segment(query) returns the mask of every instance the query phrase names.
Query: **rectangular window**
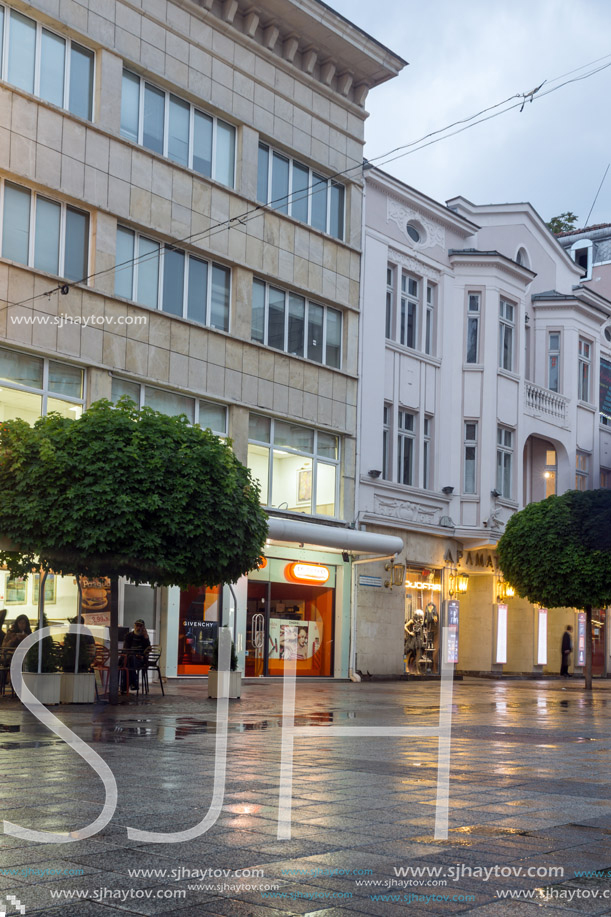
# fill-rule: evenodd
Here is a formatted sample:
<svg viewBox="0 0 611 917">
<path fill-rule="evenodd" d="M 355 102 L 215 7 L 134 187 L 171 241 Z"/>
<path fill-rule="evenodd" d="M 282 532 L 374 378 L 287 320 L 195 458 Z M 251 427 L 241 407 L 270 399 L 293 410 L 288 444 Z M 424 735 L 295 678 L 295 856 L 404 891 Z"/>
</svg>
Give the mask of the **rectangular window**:
<svg viewBox="0 0 611 917">
<path fill-rule="evenodd" d="M 433 422 L 431 417 L 425 417 L 423 425 L 423 462 L 422 485 L 424 489 L 431 489 L 432 473 L 431 475 L 432 452 L 432 424 Z"/>
<path fill-rule="evenodd" d="M 580 337 L 578 344 L 578 397 L 580 401 L 590 403 L 590 380 L 591 358 L 591 343 Z"/>
<path fill-rule="evenodd" d="M 464 481 L 463 492 L 466 494 L 475 494 L 477 491 L 476 481 L 477 469 L 477 442 L 478 426 L 477 422 L 467 420 L 464 424 Z"/>
<path fill-rule="evenodd" d="M 37 21 L 14 10 L 8 11 L 8 15 L 4 16 L 4 9 L 0 8 L 0 47 L 6 48 L 7 53 L 1 61 L 0 74 L 1 79 L 56 106 L 69 110 L 73 114 L 86 120 L 92 120 L 94 69 L 94 52 L 50 30 Z"/>
<path fill-rule="evenodd" d="M 395 296 L 395 268 L 391 265 L 387 265 L 386 309 L 385 330 L 385 335 L 388 340 L 394 339 L 394 322 L 395 312 L 394 308 Z"/>
<path fill-rule="evenodd" d="M 560 376 L 560 332 L 549 332 L 548 337 L 548 389 L 554 392 L 559 392 Z"/>
<path fill-rule="evenodd" d="M 496 489 L 501 496 L 507 499 L 511 499 L 512 493 L 512 470 L 513 448 L 513 431 L 502 427 L 498 427 L 497 432 L 497 464 Z"/>
<path fill-rule="evenodd" d="M 191 424 L 196 424 L 204 429 L 208 429 L 216 435 L 224 438 L 227 434 L 227 410 L 226 406 L 212 402 L 197 399 L 193 397 L 143 384 L 133 382 L 114 375 L 112 381 L 111 399 L 114 404 L 123 396 L 127 396 L 139 407 L 147 406 L 162 413 L 172 416 L 185 415 Z"/>
<path fill-rule="evenodd" d="M 400 343 L 411 348 L 416 348 L 417 334 L 417 321 L 419 302 L 419 281 L 403 272 L 401 279 L 400 322 Z"/>
<path fill-rule="evenodd" d="M 514 355 L 515 317 L 515 305 L 501 299 L 499 309 L 499 367 L 505 370 L 513 371 Z"/>
<path fill-rule="evenodd" d="M 228 187 L 234 187 L 235 175 L 235 127 L 221 120 L 206 114 L 184 100 L 151 84 L 128 70 L 123 70 L 121 110 L 121 132 L 122 136 Z"/>
<path fill-rule="evenodd" d="M 251 339 L 295 356 L 304 356 L 313 361 L 336 368 L 341 367 L 342 335 L 343 331 L 342 314 L 339 310 L 314 304 L 295 294 L 267 285 L 263 281 L 253 279 Z"/>
<path fill-rule="evenodd" d="M 115 294 L 176 316 L 185 318 L 226 331 L 229 329 L 229 312 L 231 271 L 223 266 L 209 263 L 173 246 L 161 244 L 118 225 L 117 232 L 115 283 Z"/>
<path fill-rule="evenodd" d="M 579 491 L 584 491 L 588 489 L 589 477 L 589 455 L 581 452 L 577 452 L 576 457 L 575 489 Z"/>
<path fill-rule="evenodd" d="M 335 435 L 295 424 L 251 414 L 249 420 L 248 466 L 260 485 L 262 504 L 286 511 L 338 517 L 339 455 L 339 438 Z"/>
<path fill-rule="evenodd" d="M 600 488 L 607 489 L 611 488 L 611 470 L 600 468 Z"/>
<path fill-rule="evenodd" d="M 58 412 L 64 417 L 75 419 L 81 415 L 84 402 L 84 371 L 73 365 L 36 357 L 0 347 L 0 416 L 4 420 L 21 418 L 32 424 L 40 417 L 52 411 Z"/>
<path fill-rule="evenodd" d="M 601 424 L 607 426 L 611 426 L 611 362 L 607 359 L 601 357 L 599 367 L 599 419 Z"/>
<path fill-rule="evenodd" d="M 391 456 L 390 452 L 391 438 L 391 427 L 392 405 L 385 404 L 383 410 L 383 447 L 382 470 L 382 477 L 386 480 L 390 480 L 392 476 L 391 469 Z"/>
<path fill-rule="evenodd" d="M 259 143 L 257 197 L 258 201 L 310 225 L 314 228 L 340 239 L 344 239 L 345 229 L 345 190 L 344 186 L 317 173 L 304 164 L 297 162 L 278 152 L 271 150 L 267 144 Z"/>
<path fill-rule="evenodd" d="M 468 293 L 467 333 L 466 363 L 473 364 L 477 364 L 479 360 L 479 342 L 480 326 L 481 298 L 479 293 Z"/>
<path fill-rule="evenodd" d="M 20 186 L 5 181 L 2 229 L 2 257 L 76 281 L 86 281 L 88 272 L 89 230 L 89 215 L 77 209 L 51 201 Z"/>
<path fill-rule="evenodd" d="M 425 354 L 433 355 L 434 351 L 434 333 L 435 327 L 434 323 L 435 313 L 435 304 L 437 288 L 427 283 L 426 290 L 426 301 L 424 350 Z"/>
<path fill-rule="evenodd" d="M 413 413 L 400 409 L 398 415 L 397 455 L 398 471 L 398 483 L 412 486 L 414 482 L 415 436 L 415 416 Z"/>
</svg>

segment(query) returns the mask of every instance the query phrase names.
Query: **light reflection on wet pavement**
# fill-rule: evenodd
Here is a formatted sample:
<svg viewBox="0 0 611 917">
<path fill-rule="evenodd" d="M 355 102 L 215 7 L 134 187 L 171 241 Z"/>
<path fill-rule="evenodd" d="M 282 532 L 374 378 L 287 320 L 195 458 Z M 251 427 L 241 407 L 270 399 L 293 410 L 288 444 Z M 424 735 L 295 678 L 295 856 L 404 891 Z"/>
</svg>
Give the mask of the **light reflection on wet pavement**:
<svg viewBox="0 0 611 917">
<path fill-rule="evenodd" d="M 597 683 L 592 697 L 584 696 L 582 682 L 465 680 L 454 685 L 449 826 L 447 840 L 433 837 L 436 796 L 437 738 L 304 737 L 295 740 L 292 840 L 277 841 L 278 786 L 282 729 L 280 683 L 245 684 L 241 701 L 231 703 L 228 733 L 227 785 L 221 817 L 209 832 L 186 844 L 143 845 L 127 839 L 128 824 L 145 830 L 179 831 L 201 821 L 211 801 L 216 733 L 216 702 L 206 699 L 205 683 L 170 683 L 165 699 L 154 693 L 111 709 L 107 706 L 54 708 L 55 713 L 106 760 L 118 780 L 120 802 L 112 822 L 94 839 L 47 848 L 6 836 L 0 841 L 0 895 L 16 894 L 30 913 L 108 917 L 120 913 L 272 917 L 306 913 L 324 917 L 415 912 L 495 914 L 611 914 L 611 885 L 606 878 L 576 878 L 575 872 L 611 868 L 611 684 Z M 67 831 L 92 821 L 99 813 L 104 791 L 96 775 L 66 744 L 43 728 L 17 701 L 0 698 L 0 767 L 4 800 L 3 818 L 41 830 Z M 298 683 L 296 726 L 435 725 L 439 714 L 439 684 L 438 682 Z M 186 898 L 171 903 L 140 899 L 69 905 L 52 900 L 49 889 L 186 888 L 167 878 L 129 878 L 128 867 L 160 868 L 190 865 L 232 870 L 259 867 L 288 897 L 269 899 L 258 889 L 188 891 Z M 402 865 L 446 867 L 464 863 L 472 872 L 445 886 L 393 887 L 391 892 L 454 896 L 454 901 L 372 901 L 371 895 L 389 888 L 357 886 L 353 876 L 312 874 L 332 869 L 373 869 L 372 881 L 387 882 Z M 2 869 L 47 862 L 85 869 L 85 875 L 69 878 L 7 875 Z M 473 869 L 494 866 L 564 868 L 564 875 L 501 876 L 484 881 Z M 494 896 L 502 890 L 534 894 L 530 901 L 503 901 Z M 282 869 L 306 870 L 299 879 L 283 874 Z M 339 893 L 353 898 L 321 897 Z M 548 885 L 559 893 L 552 900 Z"/>
</svg>

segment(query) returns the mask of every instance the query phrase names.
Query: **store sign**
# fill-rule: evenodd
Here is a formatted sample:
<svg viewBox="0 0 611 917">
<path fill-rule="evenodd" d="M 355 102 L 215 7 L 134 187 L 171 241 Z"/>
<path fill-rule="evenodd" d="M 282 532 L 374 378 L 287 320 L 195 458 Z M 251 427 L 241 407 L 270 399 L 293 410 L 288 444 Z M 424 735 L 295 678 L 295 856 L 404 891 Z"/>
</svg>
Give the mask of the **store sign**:
<svg viewBox="0 0 611 917">
<path fill-rule="evenodd" d="M 578 620 L 577 627 L 577 653 L 576 666 L 585 666 L 586 662 L 586 613 L 580 612 L 577 616 Z"/>
<path fill-rule="evenodd" d="M 330 576 L 330 570 L 325 566 L 300 562 L 296 562 L 287 565 L 285 569 L 285 577 L 289 582 L 322 585 L 328 581 Z"/>
<path fill-rule="evenodd" d="M 405 584 L 406 588 L 410 589 L 414 589 L 432 591 L 436 591 L 441 592 L 442 587 L 440 583 L 420 582 L 422 581 L 413 582 L 406 579 Z"/>
<path fill-rule="evenodd" d="M 537 650 L 537 665 L 547 665 L 547 622 L 548 610 L 545 608 L 538 608 L 537 625 L 537 633 L 538 637 Z"/>
<path fill-rule="evenodd" d="M 458 658 L 459 619 L 459 602 L 456 600 L 450 600 L 447 605 L 447 663 L 458 663 Z"/>
<path fill-rule="evenodd" d="M 507 664 L 507 620 L 508 606 L 505 604 L 497 604 L 497 611 L 496 645 L 495 664 Z"/>
<path fill-rule="evenodd" d="M 257 569 L 261 570 L 266 568 L 268 564 L 267 558 L 261 555 L 257 564 L 256 569 Z"/>
</svg>

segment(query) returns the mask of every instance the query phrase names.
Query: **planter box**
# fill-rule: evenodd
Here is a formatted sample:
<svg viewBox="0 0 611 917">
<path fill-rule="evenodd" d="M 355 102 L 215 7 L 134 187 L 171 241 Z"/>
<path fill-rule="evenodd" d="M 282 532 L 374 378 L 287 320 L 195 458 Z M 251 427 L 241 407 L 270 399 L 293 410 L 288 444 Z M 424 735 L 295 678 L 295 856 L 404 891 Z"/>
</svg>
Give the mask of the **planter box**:
<svg viewBox="0 0 611 917">
<path fill-rule="evenodd" d="M 93 703 L 95 699 L 95 677 L 94 673 L 62 673 L 60 677 L 61 679 L 60 694 L 60 703 L 64 704 L 79 703 Z"/>
<path fill-rule="evenodd" d="M 225 687 L 225 694 L 230 698 L 239 698 L 241 695 L 241 688 L 242 674 L 240 671 L 220 672 L 211 669 L 208 674 L 208 697 L 213 698 L 219 697 L 219 689 L 221 686 Z"/>
<path fill-rule="evenodd" d="M 60 703 L 60 689 L 61 677 L 59 673 L 33 673 L 23 672 L 24 683 L 36 698 L 42 703 L 48 706 Z"/>
</svg>

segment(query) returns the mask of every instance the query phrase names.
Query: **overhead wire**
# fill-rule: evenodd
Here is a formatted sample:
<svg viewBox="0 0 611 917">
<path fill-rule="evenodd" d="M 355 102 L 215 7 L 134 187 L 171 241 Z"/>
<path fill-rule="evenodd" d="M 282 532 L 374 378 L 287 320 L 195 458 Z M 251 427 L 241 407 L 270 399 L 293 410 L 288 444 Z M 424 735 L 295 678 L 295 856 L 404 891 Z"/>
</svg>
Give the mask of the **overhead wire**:
<svg viewBox="0 0 611 917">
<path fill-rule="evenodd" d="M 525 104 L 542 98 L 573 82 L 579 82 L 611 67 L 610 53 L 542 83 L 537 88 L 526 93 L 517 93 L 500 102 L 491 105 L 468 117 L 457 120 L 443 127 L 430 132 L 415 140 L 394 148 L 376 156 L 367 158 L 366 164 L 385 165 L 463 132 L 468 129 L 497 117 Z M 209 239 L 238 225 L 244 226 L 253 219 L 271 210 L 278 212 L 281 205 L 300 201 L 316 193 L 316 186 L 324 185 L 363 169 L 364 162 L 354 160 L 355 165 L 334 173 L 296 196 L 288 193 L 265 204 L 259 203 L 240 214 L 218 222 L 205 229 L 176 240 L 172 240 L 171 246 Z M 111 267 L 89 274 L 79 280 L 60 281 L 51 289 L 17 302 L 6 301 L 4 308 L 21 306 L 58 292 L 67 293 L 74 285 L 87 283 L 92 280 L 159 257 L 159 251 L 135 256 Z M 605 60 L 609 62 L 586 73 L 568 79 L 556 86 L 552 84 Z M 550 87 L 541 92 L 545 83 Z"/>
</svg>

